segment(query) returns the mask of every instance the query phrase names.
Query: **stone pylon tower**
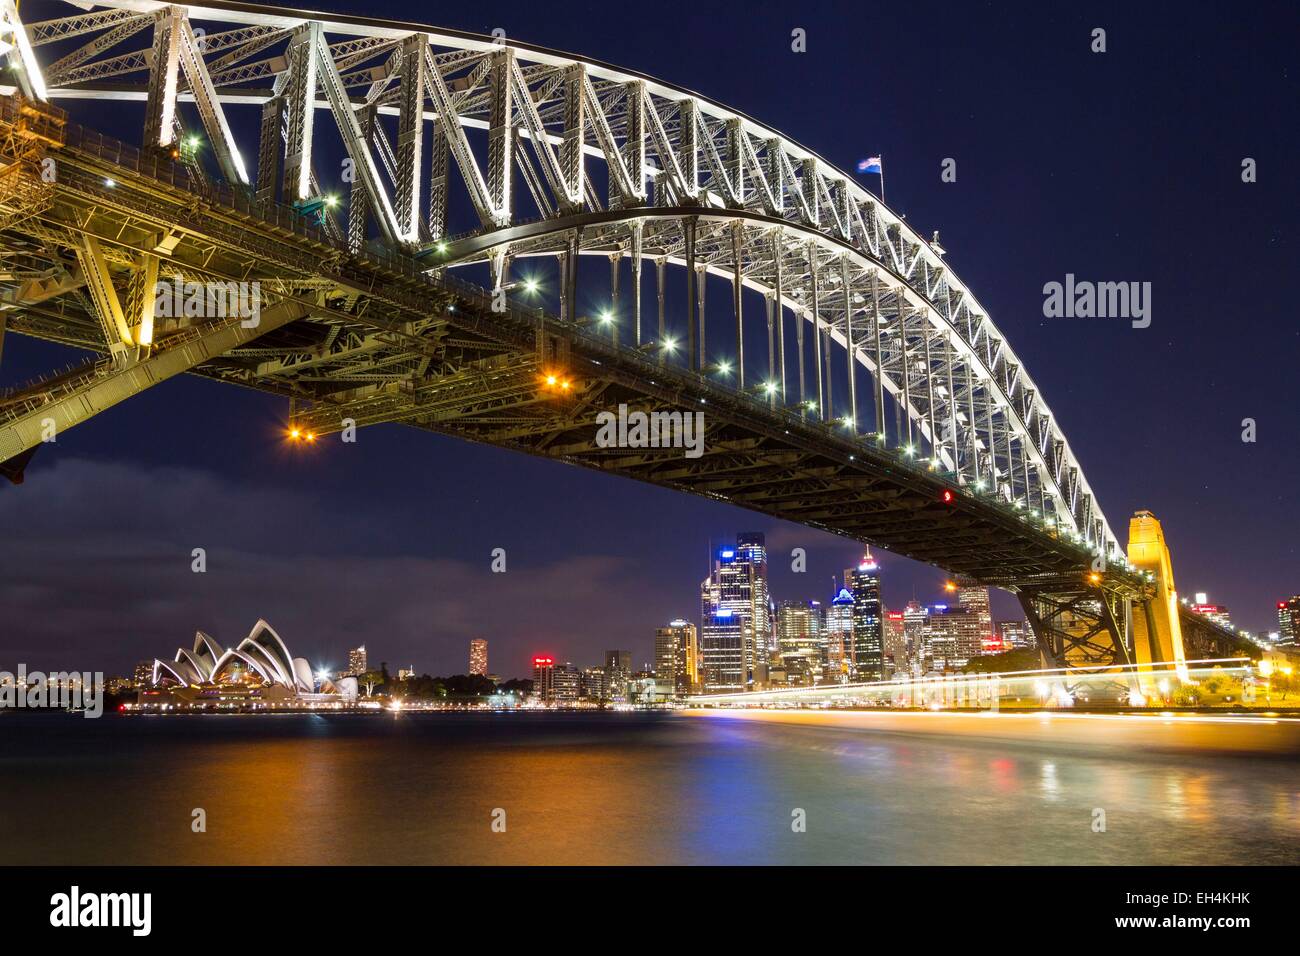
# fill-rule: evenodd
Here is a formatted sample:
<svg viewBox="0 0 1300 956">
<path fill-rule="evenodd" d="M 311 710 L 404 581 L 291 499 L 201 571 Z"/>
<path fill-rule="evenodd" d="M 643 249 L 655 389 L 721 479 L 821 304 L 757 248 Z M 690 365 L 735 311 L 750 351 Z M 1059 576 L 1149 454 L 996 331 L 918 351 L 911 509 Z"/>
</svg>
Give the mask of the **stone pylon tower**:
<svg viewBox="0 0 1300 956">
<path fill-rule="evenodd" d="M 1133 620 L 1133 637 L 1134 659 L 1139 666 L 1139 682 L 1143 693 L 1149 695 L 1159 692 L 1157 679 L 1151 676 L 1151 669 L 1141 665 L 1162 664 L 1175 664 L 1181 677 L 1186 675 L 1185 656 L 1179 617 L 1178 598 L 1174 581 L 1170 554 L 1164 538 L 1160 522 L 1151 512 L 1143 510 L 1135 513 L 1130 522 L 1128 549 L 1128 560 L 1141 571 L 1150 573 L 1154 577 L 1155 593 L 1151 599 L 1134 607 Z"/>
</svg>

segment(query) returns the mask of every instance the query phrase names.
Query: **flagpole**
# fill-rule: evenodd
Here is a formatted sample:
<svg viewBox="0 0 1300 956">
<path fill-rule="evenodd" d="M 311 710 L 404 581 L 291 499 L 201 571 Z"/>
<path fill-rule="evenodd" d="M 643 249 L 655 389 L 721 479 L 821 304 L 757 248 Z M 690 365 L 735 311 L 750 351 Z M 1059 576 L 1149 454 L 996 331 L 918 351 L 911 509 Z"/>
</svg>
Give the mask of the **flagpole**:
<svg viewBox="0 0 1300 956">
<path fill-rule="evenodd" d="M 882 203 L 885 203 L 885 182 L 883 170 L 883 154 L 879 156 L 880 162 L 881 190 L 881 197 Z"/>
</svg>

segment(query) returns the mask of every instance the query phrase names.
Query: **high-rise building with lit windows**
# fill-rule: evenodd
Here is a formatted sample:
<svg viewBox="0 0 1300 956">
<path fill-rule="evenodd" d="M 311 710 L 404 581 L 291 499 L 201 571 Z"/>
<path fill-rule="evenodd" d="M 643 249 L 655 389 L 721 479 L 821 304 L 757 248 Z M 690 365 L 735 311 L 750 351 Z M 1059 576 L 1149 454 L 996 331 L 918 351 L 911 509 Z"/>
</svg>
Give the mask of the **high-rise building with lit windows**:
<svg viewBox="0 0 1300 956">
<path fill-rule="evenodd" d="M 1026 621 L 1005 620 L 997 622 L 996 629 L 1004 649 L 1013 649 L 1032 648 L 1036 646 L 1036 642 L 1032 630 Z"/>
<path fill-rule="evenodd" d="M 911 667 L 911 660 L 906 638 L 904 615 L 903 612 L 885 610 L 884 617 L 883 640 L 887 676 L 892 676 L 909 672 Z"/>
<path fill-rule="evenodd" d="M 699 684 L 699 663 L 697 631 L 694 623 L 681 619 L 670 622 L 667 626 L 655 629 L 655 658 L 654 677 L 662 682 L 672 682 L 676 696 L 684 696 L 694 692 Z"/>
<path fill-rule="evenodd" d="M 488 669 L 488 643 L 486 639 L 478 638 L 470 640 L 469 655 L 469 674 L 473 675 L 486 676 Z"/>
<path fill-rule="evenodd" d="M 966 618 L 957 628 L 958 643 L 957 648 L 958 656 L 964 658 L 963 663 L 992 649 L 994 644 L 1001 644 L 996 639 L 991 616 L 989 591 L 987 587 L 970 584 L 961 584 L 957 591 L 960 610 Z"/>
<path fill-rule="evenodd" d="M 631 652 L 627 650 L 606 650 L 605 655 L 605 664 L 604 668 L 605 682 L 605 690 L 609 699 L 622 700 L 626 698 L 633 671 L 632 656 Z"/>
<path fill-rule="evenodd" d="M 1300 595 L 1296 595 L 1287 600 L 1277 602 L 1277 607 L 1279 627 L 1277 646 L 1286 646 L 1291 647 L 1300 646 Z"/>
<path fill-rule="evenodd" d="M 851 671 L 854 599 L 847 586 L 839 589 L 826 610 L 823 644 L 824 679 L 833 682 L 839 682 L 848 678 Z"/>
<path fill-rule="evenodd" d="M 363 645 L 349 651 L 348 658 L 348 673 L 354 675 L 360 675 L 366 673 L 368 669 L 368 663 L 366 647 Z"/>
<path fill-rule="evenodd" d="M 546 655 L 538 655 L 533 658 L 533 692 L 541 702 L 553 702 L 555 698 L 555 683 L 554 679 L 555 663 L 554 658 Z"/>
<path fill-rule="evenodd" d="M 1197 592 L 1194 596 L 1194 600 L 1190 605 L 1192 611 L 1201 614 L 1226 628 L 1232 628 L 1229 611 L 1226 606 L 1210 603 L 1206 592 Z"/>
<path fill-rule="evenodd" d="M 768 569 L 764 534 L 755 532 L 738 533 L 736 550 L 739 558 L 747 566 L 750 577 L 750 596 L 749 600 L 753 634 L 752 647 L 747 650 L 747 665 L 752 681 L 756 672 L 762 672 L 773 648 L 769 644 L 772 628 L 769 618 L 770 598 L 768 584 Z"/>
<path fill-rule="evenodd" d="M 885 676 L 884 663 L 883 628 L 879 566 L 868 551 L 858 566 L 845 571 L 846 585 L 853 597 L 853 626 L 852 649 L 853 680 L 861 682 L 883 680 Z"/>
<path fill-rule="evenodd" d="M 915 676 L 925 673 L 928 665 L 929 609 L 913 599 L 906 606 L 903 612 L 904 634 L 910 667 Z"/>
<path fill-rule="evenodd" d="M 736 691 L 767 683 L 766 665 L 769 653 L 768 636 L 771 630 L 768 614 L 767 562 L 763 534 L 746 533 L 738 536 L 736 547 L 721 547 L 714 553 L 712 572 L 701 584 L 701 610 L 700 651 L 704 688 L 710 691 Z"/>
</svg>

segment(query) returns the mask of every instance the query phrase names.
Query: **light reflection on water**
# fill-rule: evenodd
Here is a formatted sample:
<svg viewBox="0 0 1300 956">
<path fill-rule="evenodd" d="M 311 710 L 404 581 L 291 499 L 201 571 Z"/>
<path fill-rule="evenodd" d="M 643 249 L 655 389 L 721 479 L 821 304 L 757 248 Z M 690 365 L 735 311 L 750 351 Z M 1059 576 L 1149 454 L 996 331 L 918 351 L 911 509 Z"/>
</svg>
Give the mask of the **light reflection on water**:
<svg viewBox="0 0 1300 956">
<path fill-rule="evenodd" d="M 1300 764 L 1287 758 L 1174 757 L 1063 744 L 1056 746 L 647 714 L 569 715 L 467 715 L 82 718 L 14 714 L 0 719 L 0 761 L 8 785 L 0 790 L 0 833 L 9 863 L 303 863 L 885 863 L 889 864 L 1290 863 L 1300 862 Z M 206 810 L 207 833 L 191 833 L 191 811 Z M 791 832 L 792 810 L 806 812 L 807 833 Z M 490 830 L 494 809 L 506 810 L 507 833 Z M 1093 809 L 1105 809 L 1107 833 L 1092 832 Z"/>
</svg>

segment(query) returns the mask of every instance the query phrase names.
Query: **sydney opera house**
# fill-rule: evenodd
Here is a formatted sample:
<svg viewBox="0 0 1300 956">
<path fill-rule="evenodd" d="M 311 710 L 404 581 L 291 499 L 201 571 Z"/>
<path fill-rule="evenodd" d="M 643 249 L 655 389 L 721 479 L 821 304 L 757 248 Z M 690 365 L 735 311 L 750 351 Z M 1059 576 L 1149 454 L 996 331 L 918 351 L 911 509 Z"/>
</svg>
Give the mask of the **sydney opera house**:
<svg viewBox="0 0 1300 956">
<path fill-rule="evenodd" d="M 154 660 L 151 687 L 140 692 L 138 706 L 144 709 L 252 709 L 341 704 L 357 700 L 358 684 L 356 676 L 347 676 L 334 680 L 316 677 L 306 659 L 292 657 L 284 641 L 265 620 L 259 620 L 246 638 L 235 647 L 225 649 L 205 632 L 197 632 L 191 649 L 179 648 L 172 661 Z"/>
</svg>

